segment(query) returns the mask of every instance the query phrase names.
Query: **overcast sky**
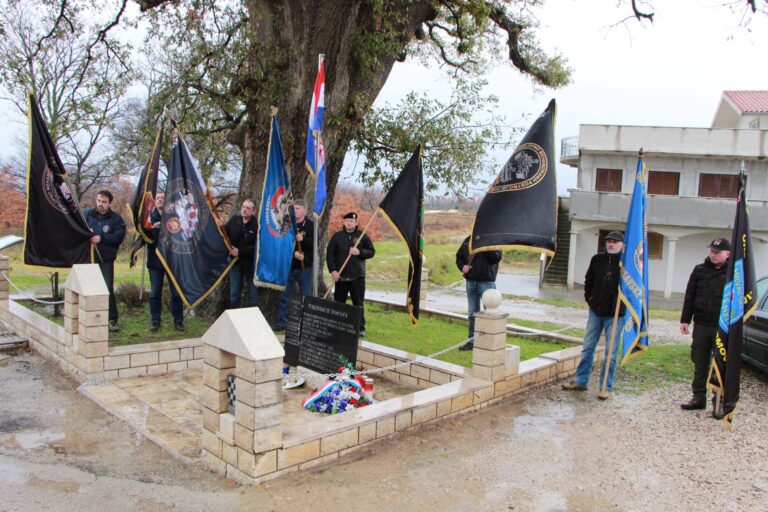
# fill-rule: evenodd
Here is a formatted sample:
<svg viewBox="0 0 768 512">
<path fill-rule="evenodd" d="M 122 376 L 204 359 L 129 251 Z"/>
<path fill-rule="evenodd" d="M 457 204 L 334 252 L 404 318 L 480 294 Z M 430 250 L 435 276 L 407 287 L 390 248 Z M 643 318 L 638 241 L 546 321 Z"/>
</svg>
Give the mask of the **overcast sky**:
<svg viewBox="0 0 768 512">
<path fill-rule="evenodd" d="M 510 67 L 498 68 L 489 74 L 490 90 L 500 98 L 500 105 L 509 120 L 519 119 L 523 114 L 530 114 L 531 121 L 545 108 L 550 98 L 556 98 L 558 105 L 556 141 L 558 160 L 561 138 L 578 135 L 579 124 L 607 124 L 706 127 L 710 125 L 723 90 L 768 89 L 768 16 L 758 14 L 747 29 L 740 25 L 745 2 L 739 1 L 735 11 L 721 5 L 727 0 L 672 0 L 654 3 L 655 13 L 654 23 L 639 23 L 633 19 L 615 25 L 632 13 L 628 4 L 616 8 L 617 0 L 550 0 L 540 12 L 541 30 L 538 37 L 546 50 L 558 50 L 566 56 L 573 71 L 572 84 L 559 90 L 535 90 L 531 81 Z M 437 73 L 423 69 L 415 63 L 407 62 L 396 66 L 377 102 L 397 101 L 418 83 L 444 95 L 448 87 L 435 85 Z M 576 185 L 576 170 L 561 164 L 558 169 L 558 187 L 561 194 Z M 496 155 L 499 169 L 511 154 L 511 150 Z"/>
<path fill-rule="evenodd" d="M 629 0 L 617 8 L 617 0 L 550 0 L 538 11 L 541 24 L 538 36 L 547 51 L 558 49 L 566 57 L 573 72 L 571 85 L 555 91 L 535 88 L 530 80 L 509 66 L 500 66 L 488 74 L 489 90 L 501 99 L 499 107 L 510 122 L 527 115 L 526 127 L 545 108 L 550 98 L 556 98 L 558 105 L 556 142 L 558 159 L 561 138 L 577 135 L 581 123 L 705 127 L 710 125 L 722 91 L 728 89 L 768 89 L 768 15 L 758 14 L 747 29 L 740 25 L 745 1 L 735 0 L 736 8 L 732 11 L 722 5 L 730 0 L 671 0 L 654 2 L 654 24 L 620 20 L 630 16 Z M 408 62 L 396 65 L 376 104 L 396 102 L 411 90 L 427 90 L 446 99 L 450 89 L 439 71 L 425 69 L 415 63 Z M 12 153 L 13 135 L 26 132 L 26 119 L 11 109 L 7 103 L 0 105 L 0 120 L 0 136 L 6 143 L 0 146 L 0 156 L 7 158 Z M 576 184 L 576 171 L 568 166 L 558 165 L 558 187 L 561 194 Z M 493 154 L 499 170 L 511 153 L 511 149 Z M 348 164 L 341 179 L 349 179 L 351 171 Z"/>
</svg>

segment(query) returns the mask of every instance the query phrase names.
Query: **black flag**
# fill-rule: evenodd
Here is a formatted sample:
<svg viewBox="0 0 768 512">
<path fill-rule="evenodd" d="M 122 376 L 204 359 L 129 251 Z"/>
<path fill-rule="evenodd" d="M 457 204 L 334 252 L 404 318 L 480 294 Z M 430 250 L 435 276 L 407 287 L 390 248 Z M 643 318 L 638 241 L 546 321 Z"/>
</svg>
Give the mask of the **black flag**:
<svg viewBox="0 0 768 512">
<path fill-rule="evenodd" d="M 65 171 L 33 95 L 29 93 L 29 157 L 27 173 L 27 209 L 24 239 L 23 262 L 28 265 L 62 268 L 66 268 L 78 263 L 87 263 L 91 261 L 91 246 L 90 239 L 93 235 L 83 215 L 74 192 L 67 183 Z"/>
<path fill-rule="evenodd" d="M 423 248 L 423 199 L 424 195 L 421 159 L 421 146 L 414 153 L 405 166 L 389 191 L 379 206 L 384 217 L 388 220 L 407 247 L 409 252 L 409 262 L 407 307 L 413 323 L 416 324 L 419 316 L 420 291 Z"/>
<path fill-rule="evenodd" d="M 714 362 L 711 372 L 715 376 L 709 380 L 708 388 L 723 395 L 723 411 L 725 424 L 731 426 L 739 397 L 743 324 L 755 310 L 757 306 L 757 299 L 755 273 L 755 262 L 753 256 L 751 235 L 747 211 L 745 189 L 746 179 L 743 170 L 739 175 L 739 191 L 737 199 L 737 208 L 731 242 L 731 253 L 728 263 L 726 282 L 723 293 L 714 350 Z"/>
<path fill-rule="evenodd" d="M 165 127 L 161 124 L 150 156 L 147 163 L 140 174 L 135 191 L 128 206 L 131 211 L 133 224 L 136 231 L 136 238 L 130 252 L 129 267 L 133 267 L 136 263 L 138 251 L 147 243 L 152 243 L 150 214 L 154 208 L 158 182 L 160 157 L 162 150 L 162 140 Z"/>
<path fill-rule="evenodd" d="M 164 128 L 161 123 L 160 128 L 156 137 L 152 152 L 147 163 L 140 174 L 136 189 L 129 205 L 132 215 L 133 224 L 138 236 L 148 243 L 152 243 L 150 214 L 155 206 L 155 198 L 157 189 L 159 170 L 160 157 L 162 149 L 162 143 Z"/>
<path fill-rule="evenodd" d="M 472 253 L 505 249 L 520 249 L 541 252 L 553 257 L 556 248 L 557 204 L 556 170 L 554 132 L 556 106 L 554 98 L 545 110 L 533 124 L 488 190 L 478 209 L 472 231 L 469 247 Z"/>
<path fill-rule="evenodd" d="M 194 307 L 216 287 L 237 260 L 228 261 L 229 247 L 215 220 L 212 207 L 206 194 L 206 186 L 180 134 L 172 153 L 165 191 L 165 204 L 159 232 L 157 253 L 185 304 L 189 307 Z"/>
</svg>

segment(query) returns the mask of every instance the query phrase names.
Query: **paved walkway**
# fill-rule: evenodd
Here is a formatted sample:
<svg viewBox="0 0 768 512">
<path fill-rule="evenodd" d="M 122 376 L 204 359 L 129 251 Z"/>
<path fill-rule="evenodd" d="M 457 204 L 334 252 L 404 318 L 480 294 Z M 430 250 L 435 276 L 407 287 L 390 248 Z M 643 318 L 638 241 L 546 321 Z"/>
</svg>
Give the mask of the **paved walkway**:
<svg viewBox="0 0 768 512">
<path fill-rule="evenodd" d="M 197 463 L 201 454 L 202 410 L 199 400 L 202 390 L 202 369 L 189 369 L 181 372 L 150 376 L 132 377 L 94 385 L 83 385 L 78 388 L 80 392 L 123 421 L 176 457 L 189 463 Z M 299 437 L 307 430 L 319 431 L 323 429 L 323 421 L 331 416 L 308 412 L 301 407 L 301 403 L 310 392 L 310 387 L 307 386 L 283 391 L 283 434 L 286 438 Z M 374 376 L 374 396 L 377 402 L 412 393 L 414 389 Z M 321 377 L 312 382 L 314 388 L 325 381 Z"/>
</svg>

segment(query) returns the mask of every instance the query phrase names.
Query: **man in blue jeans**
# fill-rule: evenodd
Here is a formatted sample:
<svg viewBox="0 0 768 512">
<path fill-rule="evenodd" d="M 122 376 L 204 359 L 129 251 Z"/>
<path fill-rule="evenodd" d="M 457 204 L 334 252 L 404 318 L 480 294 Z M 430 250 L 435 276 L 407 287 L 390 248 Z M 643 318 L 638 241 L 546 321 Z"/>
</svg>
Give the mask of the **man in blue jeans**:
<svg viewBox="0 0 768 512">
<path fill-rule="evenodd" d="M 498 271 L 498 265 L 502 257 L 501 251 L 480 252 L 474 255 L 469 254 L 469 244 L 470 236 L 464 239 L 456 254 L 456 265 L 466 279 L 466 288 L 468 304 L 469 325 L 468 330 L 468 337 L 472 338 L 474 334 L 475 313 L 481 311 L 481 300 L 483 293 L 487 290 L 496 288 L 495 282 Z M 458 350 L 473 350 L 473 341 L 469 341 Z"/>
<path fill-rule="evenodd" d="M 230 284 L 230 308 L 235 309 L 241 307 L 241 298 L 243 285 L 245 285 L 247 299 L 246 304 L 248 308 L 258 306 L 258 289 L 253 282 L 254 274 L 254 256 L 258 227 L 257 219 L 254 215 L 255 211 L 255 204 L 251 199 L 247 199 L 242 202 L 241 215 L 233 215 L 225 225 L 225 230 L 233 248 L 229 251 L 230 257 L 238 257 L 238 262 L 231 269 L 229 274 Z"/>
<path fill-rule="evenodd" d="M 297 283 L 300 293 L 305 296 L 310 296 L 312 292 L 313 241 L 314 233 L 314 223 L 306 217 L 307 210 L 303 200 L 297 199 L 293 203 L 296 231 L 295 238 L 296 242 L 290 271 L 279 306 L 278 321 L 274 330 L 284 330 L 287 325 L 289 299 Z"/>
<path fill-rule="evenodd" d="M 589 313 L 580 361 L 573 381 L 562 385 L 564 390 L 582 391 L 587 389 L 593 366 L 595 349 L 603 332 L 606 336 L 606 358 L 603 363 L 599 383 L 601 389 L 605 374 L 609 342 L 612 330 L 617 300 L 620 277 L 620 257 L 623 246 L 624 237 L 621 232 L 613 231 L 605 237 L 606 251 L 598 253 L 592 257 L 585 279 L 584 287 L 585 299 L 589 307 Z M 621 303 L 606 389 L 599 392 L 597 396 L 602 400 L 607 399 L 612 388 L 617 362 L 618 342 L 623 326 L 624 305 Z"/>
<path fill-rule="evenodd" d="M 150 307 L 151 323 L 150 331 L 155 332 L 159 330 L 161 325 L 162 291 L 167 274 L 165 269 L 156 253 L 156 241 L 158 240 L 165 195 L 163 192 L 157 192 L 155 200 L 155 207 L 150 214 L 150 220 L 152 224 L 151 234 L 154 242 L 146 245 L 147 255 L 147 267 L 149 274 L 151 291 L 149 303 Z M 176 330 L 182 332 L 186 331 L 183 321 L 183 304 L 180 296 L 168 277 L 168 282 L 170 290 L 170 299 L 171 312 Z"/>
</svg>

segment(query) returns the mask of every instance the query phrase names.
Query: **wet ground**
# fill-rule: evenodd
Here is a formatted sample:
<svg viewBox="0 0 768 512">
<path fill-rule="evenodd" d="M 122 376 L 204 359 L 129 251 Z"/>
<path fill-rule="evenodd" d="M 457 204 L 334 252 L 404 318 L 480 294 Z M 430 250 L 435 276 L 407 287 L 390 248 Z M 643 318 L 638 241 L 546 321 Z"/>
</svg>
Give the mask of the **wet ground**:
<svg viewBox="0 0 768 512">
<path fill-rule="evenodd" d="M 403 434 L 326 466 L 254 487 L 238 487 L 200 468 L 178 461 L 76 392 L 74 383 L 34 353 L 24 352 L 11 356 L 0 354 L 0 510 L 105 511 L 109 510 L 260 511 L 326 510 L 437 511 L 728 510 L 766 510 L 768 493 L 768 379 L 746 369 L 743 376 L 741 410 L 731 431 L 703 411 L 683 412 L 677 404 L 689 394 L 685 383 L 639 393 L 620 389 L 606 402 L 596 400 L 591 392 L 562 392 L 555 383 L 470 415 L 456 417 L 430 427 Z"/>
</svg>

